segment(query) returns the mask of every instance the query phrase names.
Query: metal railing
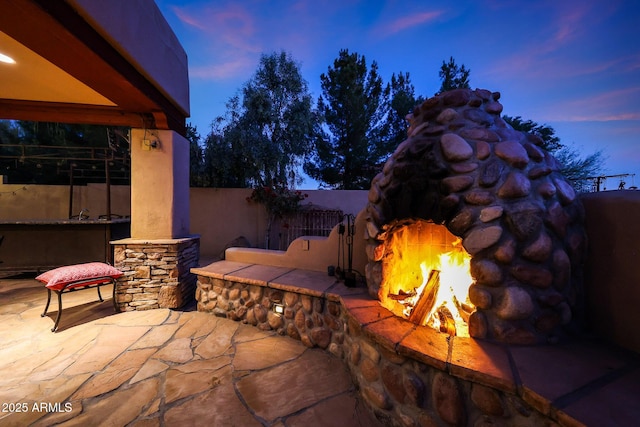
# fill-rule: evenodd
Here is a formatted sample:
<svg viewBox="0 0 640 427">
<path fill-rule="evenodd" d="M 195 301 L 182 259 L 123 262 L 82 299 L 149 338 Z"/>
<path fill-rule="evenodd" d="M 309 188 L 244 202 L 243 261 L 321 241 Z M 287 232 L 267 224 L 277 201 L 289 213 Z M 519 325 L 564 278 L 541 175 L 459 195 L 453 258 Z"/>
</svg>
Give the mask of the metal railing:
<svg viewBox="0 0 640 427">
<path fill-rule="evenodd" d="M 333 228 L 343 220 L 344 214 L 342 210 L 310 209 L 306 209 L 297 213 L 291 217 L 280 221 L 280 240 L 279 249 L 286 250 L 293 240 L 301 236 L 328 236 Z"/>
</svg>

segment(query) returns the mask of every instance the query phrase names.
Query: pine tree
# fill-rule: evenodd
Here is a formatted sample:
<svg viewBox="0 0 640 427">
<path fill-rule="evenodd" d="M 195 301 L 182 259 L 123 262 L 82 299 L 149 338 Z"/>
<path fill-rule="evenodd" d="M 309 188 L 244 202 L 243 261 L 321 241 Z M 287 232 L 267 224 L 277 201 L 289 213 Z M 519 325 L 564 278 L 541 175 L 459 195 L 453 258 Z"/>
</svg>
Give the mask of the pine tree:
<svg viewBox="0 0 640 427">
<path fill-rule="evenodd" d="M 405 117 L 418 105 L 424 101 L 424 97 L 415 98 L 415 90 L 413 84 L 411 83 L 409 73 L 401 73 L 393 74 L 389 85 L 390 93 L 390 106 L 387 118 L 386 129 L 386 135 L 380 156 L 386 158 L 391 155 L 397 146 L 407 138 L 408 123 Z"/>
<path fill-rule="evenodd" d="M 379 170 L 382 151 L 380 145 L 385 137 L 384 124 L 389 108 L 389 88 L 384 88 L 382 80 L 378 73 L 378 64 L 374 61 L 368 68 L 365 57 L 345 49 L 340 51 L 339 55 L 327 72 L 321 75 L 321 87 L 323 92 L 317 103 L 317 110 L 324 124 L 315 141 L 313 157 L 304 164 L 304 171 L 327 187 L 337 189 L 365 189 L 369 187 L 371 180 Z"/>
<path fill-rule="evenodd" d="M 439 74 L 441 81 L 441 86 L 439 90 L 440 93 L 451 90 L 461 88 L 470 88 L 469 79 L 470 69 L 465 68 L 464 64 L 460 66 L 456 65 L 454 58 L 450 57 L 448 64 L 443 61 Z"/>
</svg>

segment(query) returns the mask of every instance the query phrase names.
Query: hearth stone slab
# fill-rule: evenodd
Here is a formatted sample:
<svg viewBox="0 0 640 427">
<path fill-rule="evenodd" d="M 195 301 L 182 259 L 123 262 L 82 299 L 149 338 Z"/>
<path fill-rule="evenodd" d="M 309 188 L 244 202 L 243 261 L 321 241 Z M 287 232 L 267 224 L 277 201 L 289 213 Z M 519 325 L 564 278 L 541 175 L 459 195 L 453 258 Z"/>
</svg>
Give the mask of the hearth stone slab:
<svg viewBox="0 0 640 427">
<path fill-rule="evenodd" d="M 346 296 L 341 299 L 342 303 L 344 307 L 350 311 L 359 308 L 376 308 L 380 307 L 379 301 L 372 299 L 370 295 L 364 290 L 360 289 L 359 293 Z"/>
<path fill-rule="evenodd" d="M 285 267 L 280 267 L 260 265 L 251 265 L 247 267 L 224 275 L 225 280 L 234 281 L 238 281 L 238 279 L 242 279 L 243 283 L 253 284 L 260 286 L 266 286 L 266 284 L 292 270 Z"/>
<path fill-rule="evenodd" d="M 205 266 L 194 268 L 191 271 L 195 274 L 212 275 L 210 276 L 218 275 L 215 277 L 220 277 L 223 275 L 231 273 L 235 271 L 243 269 L 252 265 L 247 263 L 228 261 L 222 261 L 218 262 L 215 262 Z"/>
<path fill-rule="evenodd" d="M 447 368 L 449 341 L 448 335 L 439 333 L 433 329 L 427 328 L 415 328 L 412 332 L 403 339 L 398 346 L 399 353 L 442 371 L 446 371 Z"/>
<path fill-rule="evenodd" d="M 395 350 L 397 344 L 401 342 L 404 338 L 415 329 L 412 325 L 396 316 L 392 316 L 388 317 L 385 317 L 369 324 L 364 326 L 363 330 L 372 341 L 384 348 Z"/>
<path fill-rule="evenodd" d="M 393 317 L 392 313 L 382 307 L 378 304 L 377 306 L 373 306 L 362 308 L 356 308 L 350 311 L 350 313 L 353 318 L 358 326 L 358 327 L 363 326 L 379 321 L 383 319 L 387 319 Z"/>
<path fill-rule="evenodd" d="M 450 370 L 452 374 L 461 378 L 491 387 L 495 389 L 512 393 L 516 393 L 517 391 L 513 373 L 510 366 L 509 355 L 505 348 L 496 344 L 468 338 L 455 337 L 452 347 L 452 353 L 449 361 L 450 365 Z"/>
<path fill-rule="evenodd" d="M 334 285 L 336 281 L 334 277 L 329 276 L 325 273 L 310 271 L 296 269 L 288 272 L 274 279 L 270 280 L 268 286 L 272 288 L 309 295 L 317 297 L 322 297 L 327 294 L 327 291 Z"/>
</svg>

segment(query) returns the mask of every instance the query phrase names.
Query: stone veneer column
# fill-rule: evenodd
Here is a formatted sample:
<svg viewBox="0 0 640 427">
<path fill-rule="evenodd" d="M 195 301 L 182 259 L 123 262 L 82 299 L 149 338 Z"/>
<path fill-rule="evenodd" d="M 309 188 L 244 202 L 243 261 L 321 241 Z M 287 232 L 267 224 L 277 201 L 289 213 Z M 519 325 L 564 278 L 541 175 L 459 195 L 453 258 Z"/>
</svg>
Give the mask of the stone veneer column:
<svg viewBox="0 0 640 427">
<path fill-rule="evenodd" d="M 189 142 L 175 131 L 151 129 L 132 129 L 131 136 L 131 238 L 111 242 L 114 246 L 114 265 L 126 273 L 117 283 L 116 299 L 120 309 L 125 311 L 158 308 L 178 308 L 194 299 L 196 278 L 189 270 L 199 264 L 199 236 L 189 235 Z"/>
<path fill-rule="evenodd" d="M 144 310 L 158 308 L 179 308 L 193 300 L 195 295 L 196 283 L 196 276 L 190 273 L 190 268 L 198 266 L 199 258 L 199 237 L 193 236 L 180 239 L 154 240 L 125 239 L 112 242 L 114 246 L 114 265 L 126 274 L 118 280 L 116 291 L 116 301 L 121 311 Z"/>
</svg>

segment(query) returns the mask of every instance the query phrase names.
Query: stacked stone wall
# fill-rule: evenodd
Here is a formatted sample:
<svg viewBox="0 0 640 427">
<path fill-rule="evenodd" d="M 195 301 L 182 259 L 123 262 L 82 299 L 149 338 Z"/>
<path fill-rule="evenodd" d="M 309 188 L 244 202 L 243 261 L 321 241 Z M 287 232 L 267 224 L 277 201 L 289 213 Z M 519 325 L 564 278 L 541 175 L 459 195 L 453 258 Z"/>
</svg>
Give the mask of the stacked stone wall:
<svg viewBox="0 0 640 427">
<path fill-rule="evenodd" d="M 190 268 L 197 267 L 199 259 L 199 238 L 178 239 L 173 243 L 157 243 L 153 242 L 133 243 L 114 243 L 114 266 L 125 273 L 118 281 L 116 291 L 116 301 L 121 311 L 145 310 L 159 308 L 179 308 L 193 300 L 195 294 L 196 276 L 190 273 Z"/>
</svg>

